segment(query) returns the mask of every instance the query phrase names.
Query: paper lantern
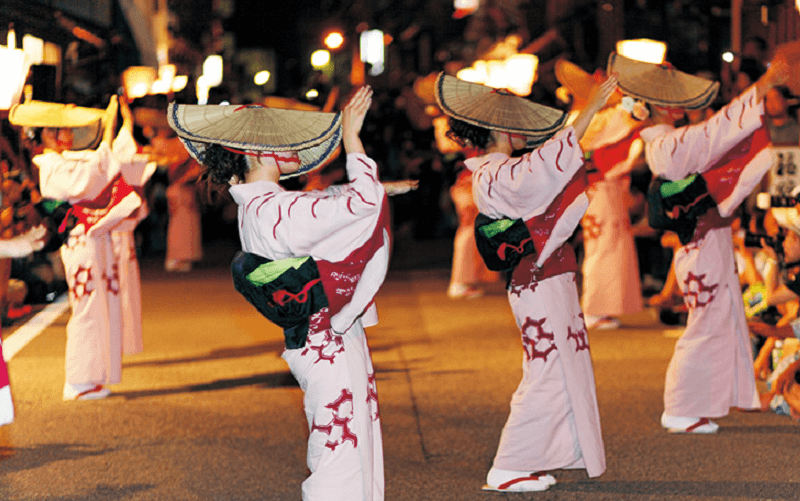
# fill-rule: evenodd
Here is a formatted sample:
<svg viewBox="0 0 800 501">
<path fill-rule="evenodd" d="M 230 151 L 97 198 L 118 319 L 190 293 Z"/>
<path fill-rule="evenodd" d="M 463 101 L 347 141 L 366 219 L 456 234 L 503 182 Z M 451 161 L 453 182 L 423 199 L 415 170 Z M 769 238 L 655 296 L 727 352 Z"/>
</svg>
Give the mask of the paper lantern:
<svg viewBox="0 0 800 501">
<path fill-rule="evenodd" d="M 215 87 L 221 85 L 223 78 L 223 58 L 219 55 L 209 55 L 203 63 L 203 77 L 205 77 L 205 84 L 209 87 Z"/>
<path fill-rule="evenodd" d="M 13 105 L 18 104 L 27 72 L 27 66 L 23 50 L 7 48 L 0 46 L 0 68 L 4 68 L 0 75 L 0 110 L 9 110 Z"/>
<path fill-rule="evenodd" d="M 507 88 L 519 96 L 528 96 L 531 92 L 533 83 L 537 80 L 538 59 L 535 55 L 529 54 L 516 54 L 505 60 L 505 65 L 508 81 Z"/>
<path fill-rule="evenodd" d="M 666 43 L 648 39 L 635 39 L 633 40 L 624 40 L 617 42 L 616 49 L 617 53 L 627 58 L 639 61 L 656 64 L 662 64 L 665 59 L 667 48 Z"/>
<path fill-rule="evenodd" d="M 123 86 L 128 100 L 144 97 L 149 93 L 153 84 L 156 80 L 156 69 L 148 66 L 134 66 L 126 69 L 123 73 Z"/>
<path fill-rule="evenodd" d="M 169 64 L 164 64 L 159 67 L 158 72 L 158 80 L 151 85 L 150 93 L 155 94 L 168 94 L 172 89 L 176 71 L 175 65 Z"/>
<path fill-rule="evenodd" d="M 464 68 L 457 73 L 457 77 L 463 80 L 475 83 L 480 83 L 490 87 L 506 89 L 520 96 L 526 96 L 530 94 L 533 84 L 537 79 L 538 58 L 531 54 L 515 54 L 504 60 L 492 60 L 488 61 L 478 60 L 474 62 L 472 67 Z"/>
</svg>

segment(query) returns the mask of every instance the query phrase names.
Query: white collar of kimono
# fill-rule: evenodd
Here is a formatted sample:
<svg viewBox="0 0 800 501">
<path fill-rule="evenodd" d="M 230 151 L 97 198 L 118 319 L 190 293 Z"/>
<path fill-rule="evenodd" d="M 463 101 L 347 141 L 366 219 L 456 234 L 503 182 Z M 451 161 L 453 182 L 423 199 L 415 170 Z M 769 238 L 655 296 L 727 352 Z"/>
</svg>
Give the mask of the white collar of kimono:
<svg viewBox="0 0 800 501">
<path fill-rule="evenodd" d="M 229 188 L 230 195 L 239 206 L 247 203 L 257 197 L 267 194 L 286 191 L 278 184 L 270 181 L 262 180 L 252 182 L 233 185 Z"/>
<path fill-rule="evenodd" d="M 641 131 L 640 136 L 646 143 L 650 143 L 660 136 L 665 134 L 675 129 L 673 126 L 666 124 L 660 124 L 645 128 Z"/>
<path fill-rule="evenodd" d="M 496 160 L 503 161 L 510 157 L 503 153 L 499 152 L 487 153 L 489 154 L 482 155 L 467 159 L 464 161 L 466 166 L 470 171 L 474 171 L 484 164 L 490 161 Z"/>
</svg>

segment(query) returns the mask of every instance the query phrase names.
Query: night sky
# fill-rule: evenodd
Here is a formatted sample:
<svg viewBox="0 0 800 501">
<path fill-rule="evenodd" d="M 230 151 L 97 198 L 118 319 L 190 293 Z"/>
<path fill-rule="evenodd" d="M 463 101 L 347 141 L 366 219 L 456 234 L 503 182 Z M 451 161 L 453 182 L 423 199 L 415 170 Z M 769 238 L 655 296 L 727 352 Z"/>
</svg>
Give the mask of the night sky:
<svg viewBox="0 0 800 501">
<path fill-rule="evenodd" d="M 319 0 L 272 0 L 268 3 L 261 0 L 236 0 L 236 11 L 232 17 L 225 22 L 226 28 L 236 33 L 237 47 L 262 47 L 273 48 L 278 52 L 288 51 L 296 53 L 298 49 L 297 39 L 302 16 L 319 4 Z"/>
</svg>

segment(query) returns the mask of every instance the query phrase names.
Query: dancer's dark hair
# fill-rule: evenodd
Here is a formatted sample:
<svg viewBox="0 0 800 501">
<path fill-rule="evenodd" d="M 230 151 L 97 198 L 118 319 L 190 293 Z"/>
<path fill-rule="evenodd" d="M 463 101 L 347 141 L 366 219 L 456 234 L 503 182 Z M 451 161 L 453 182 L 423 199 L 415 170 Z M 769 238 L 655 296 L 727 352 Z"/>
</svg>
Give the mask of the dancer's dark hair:
<svg viewBox="0 0 800 501">
<path fill-rule="evenodd" d="M 249 169 L 245 155 L 228 150 L 217 144 L 212 144 L 204 151 L 202 163 L 207 169 L 211 182 L 219 184 L 226 184 L 235 175 L 243 181 L 245 172 Z"/>
<path fill-rule="evenodd" d="M 451 117 L 448 122 L 450 130 L 446 133 L 446 136 L 463 147 L 468 147 L 473 146 L 485 151 L 490 143 L 491 134 L 491 130 L 473 125 L 468 123 Z"/>
</svg>

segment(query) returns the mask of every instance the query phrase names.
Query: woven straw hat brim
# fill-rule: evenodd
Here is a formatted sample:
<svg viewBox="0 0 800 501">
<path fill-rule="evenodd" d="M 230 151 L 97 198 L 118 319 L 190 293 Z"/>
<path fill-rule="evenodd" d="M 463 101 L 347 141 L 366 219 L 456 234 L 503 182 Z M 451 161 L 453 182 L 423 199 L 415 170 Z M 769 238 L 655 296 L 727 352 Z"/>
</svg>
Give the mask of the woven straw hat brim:
<svg viewBox="0 0 800 501">
<path fill-rule="evenodd" d="M 341 138 L 341 113 L 328 113 L 270 108 L 258 106 L 180 105 L 173 103 L 168 110 L 167 117 L 169 124 L 176 132 L 192 156 L 202 163 L 205 150 L 211 144 L 218 144 L 232 149 L 255 152 L 262 151 L 298 151 L 301 165 L 297 172 L 282 176 L 283 179 L 300 175 L 321 167 L 336 154 Z"/>
<path fill-rule="evenodd" d="M 440 72 L 435 85 L 435 97 L 438 105 L 447 115 L 478 127 L 525 135 L 531 137 L 551 136 L 563 126 L 567 117 L 566 112 L 535 103 L 505 91 L 461 80 Z"/>
<path fill-rule="evenodd" d="M 14 125 L 29 127 L 40 127 L 69 128 L 90 126 L 103 119 L 106 110 L 96 109 L 58 103 L 39 101 L 31 101 L 26 103 L 16 105 L 12 107 L 9 113 L 9 122 Z"/>
<path fill-rule="evenodd" d="M 72 150 L 77 150 L 94 149 L 101 142 L 104 129 L 102 120 L 98 120 L 92 124 L 84 127 L 79 127 L 73 128 L 73 143 Z"/>
<path fill-rule="evenodd" d="M 573 98 L 572 106 L 577 109 L 581 109 L 585 107 L 593 89 L 597 82 L 594 76 L 584 70 L 579 66 L 571 62 L 564 59 L 560 59 L 556 62 L 554 70 L 557 81 L 569 90 Z M 616 106 L 621 100 L 621 94 L 615 91 L 609 98 L 606 104 L 606 107 Z"/>
<path fill-rule="evenodd" d="M 72 150 L 81 150 L 93 148 L 100 142 L 103 132 L 103 119 L 105 115 L 105 110 L 96 109 L 58 103 L 39 101 L 29 101 L 29 102 L 13 106 L 9 112 L 9 122 L 13 125 L 24 127 L 34 127 L 69 128 L 73 129 L 73 145 Z"/>
<path fill-rule="evenodd" d="M 670 66 L 642 62 L 633 60 L 612 52 L 609 57 L 608 72 L 616 72 L 619 76 L 618 86 L 624 94 L 651 104 L 664 107 L 691 109 L 702 109 L 711 104 L 716 97 L 720 86 L 719 82 L 715 82 L 682 72 Z"/>
<path fill-rule="evenodd" d="M 798 209 L 794 207 L 784 208 L 778 208 L 774 207 L 770 209 L 778 224 L 778 225 L 794 232 L 800 235 L 800 213 L 798 213 Z"/>
<path fill-rule="evenodd" d="M 791 69 L 789 80 L 785 84 L 792 94 L 796 96 L 800 95 L 800 71 L 798 71 L 800 64 L 800 40 L 796 40 L 779 45 L 775 50 L 774 54 L 774 59 L 784 59 Z"/>
</svg>

